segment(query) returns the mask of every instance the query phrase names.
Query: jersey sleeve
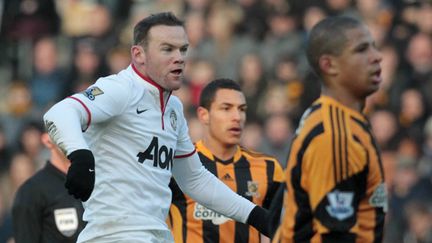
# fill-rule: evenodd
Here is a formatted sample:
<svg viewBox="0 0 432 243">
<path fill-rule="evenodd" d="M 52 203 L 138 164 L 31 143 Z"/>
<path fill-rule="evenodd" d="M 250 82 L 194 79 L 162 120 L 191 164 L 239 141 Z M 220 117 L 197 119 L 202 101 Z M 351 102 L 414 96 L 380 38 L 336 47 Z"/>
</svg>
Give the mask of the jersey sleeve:
<svg viewBox="0 0 432 243">
<path fill-rule="evenodd" d="M 126 84 L 123 85 L 110 78 L 104 78 L 98 80 L 95 84 L 91 86 L 86 90 L 65 99 L 56 104 L 45 113 L 44 118 L 45 125 L 51 138 L 60 148 L 67 155 L 76 150 L 81 149 L 88 149 L 88 146 L 84 139 L 82 132 L 85 132 L 91 124 L 105 121 L 121 113 L 126 106 L 129 94 L 128 95 Z"/>
<path fill-rule="evenodd" d="M 15 242 L 17 243 L 32 242 L 38 241 L 41 239 L 42 231 L 42 211 L 39 199 L 40 193 L 33 192 L 30 184 L 26 183 L 18 190 L 12 207 L 13 226 Z"/>
<path fill-rule="evenodd" d="M 272 203 L 272 202 L 277 191 L 281 186 L 284 187 L 285 178 L 283 170 L 279 162 L 276 159 L 272 161 L 273 165 L 274 168 L 272 178 L 274 179 L 269 184 L 269 188 L 263 201 L 263 207 L 268 209 Z"/>
<path fill-rule="evenodd" d="M 86 120 L 88 124 L 81 124 L 84 125 L 91 125 L 91 123 L 98 123 L 106 120 L 114 116 L 121 114 L 125 108 L 131 95 L 128 88 L 128 82 L 121 82 L 111 76 L 99 79 L 96 83 L 85 90 L 70 97 L 72 99 L 79 103 L 86 111 L 88 116 Z"/>
<path fill-rule="evenodd" d="M 283 170 L 280 164 L 277 160 L 273 160 L 274 167 L 273 176 L 273 180 L 270 184 L 262 205 L 264 208 L 269 209 L 270 219 L 270 223 L 269 227 L 270 235 L 272 236 L 280 223 L 281 214 L 282 210 L 283 202 L 283 196 L 285 189 L 285 183 Z"/>
</svg>

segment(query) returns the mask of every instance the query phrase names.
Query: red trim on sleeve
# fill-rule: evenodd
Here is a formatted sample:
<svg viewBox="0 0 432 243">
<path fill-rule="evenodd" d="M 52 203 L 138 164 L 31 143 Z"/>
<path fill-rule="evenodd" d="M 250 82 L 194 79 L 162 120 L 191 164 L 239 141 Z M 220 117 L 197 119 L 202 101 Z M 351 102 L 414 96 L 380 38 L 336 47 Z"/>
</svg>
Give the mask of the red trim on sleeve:
<svg viewBox="0 0 432 243">
<path fill-rule="evenodd" d="M 88 129 L 91 123 L 91 113 L 88 107 L 79 99 L 75 97 L 71 96 L 70 96 L 66 98 L 70 98 L 73 99 L 77 101 L 83 106 L 87 113 L 88 117 L 87 125 L 85 129 L 82 131 L 84 132 Z"/>
<path fill-rule="evenodd" d="M 177 155 L 173 157 L 177 159 L 179 158 L 183 158 L 188 157 L 192 155 L 196 152 L 196 149 L 195 149 L 190 153 L 182 155 Z"/>
</svg>

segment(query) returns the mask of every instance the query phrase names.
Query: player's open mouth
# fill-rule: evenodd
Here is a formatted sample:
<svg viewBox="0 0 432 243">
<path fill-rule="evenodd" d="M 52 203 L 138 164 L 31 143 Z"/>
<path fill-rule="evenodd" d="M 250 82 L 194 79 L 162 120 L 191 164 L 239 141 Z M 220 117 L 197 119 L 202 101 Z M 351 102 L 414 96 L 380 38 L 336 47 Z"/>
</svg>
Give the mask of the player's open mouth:
<svg viewBox="0 0 432 243">
<path fill-rule="evenodd" d="M 372 73 L 372 77 L 374 82 L 376 83 L 380 83 L 382 78 L 381 77 L 381 69 L 378 69 L 378 70 Z"/>
<path fill-rule="evenodd" d="M 237 128 L 233 128 L 229 129 L 230 132 L 234 134 L 240 134 L 242 130 L 243 129 Z"/>
<path fill-rule="evenodd" d="M 172 70 L 171 73 L 178 76 L 179 75 L 181 75 L 183 71 L 182 69 L 174 69 L 176 70 Z"/>
</svg>

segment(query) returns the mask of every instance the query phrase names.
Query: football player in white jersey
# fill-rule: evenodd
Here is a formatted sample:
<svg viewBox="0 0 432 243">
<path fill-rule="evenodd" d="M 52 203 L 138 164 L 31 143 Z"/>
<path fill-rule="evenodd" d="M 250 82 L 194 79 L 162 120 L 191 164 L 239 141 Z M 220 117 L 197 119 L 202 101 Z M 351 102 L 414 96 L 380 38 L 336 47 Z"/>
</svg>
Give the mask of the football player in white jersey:
<svg viewBox="0 0 432 243">
<path fill-rule="evenodd" d="M 150 16 L 140 21 L 134 28 L 134 44 L 131 48 L 132 65 L 117 74 L 99 79 L 85 91 L 67 98 L 54 105 L 44 116 L 45 123 L 51 137 L 59 146 L 71 161 L 65 184 L 70 194 L 82 200 L 85 208 L 83 219 L 88 222 L 85 228 L 79 236 L 78 242 L 173 242 L 172 237 L 165 222 L 171 200 L 171 192 L 168 186 L 172 174 L 182 190 L 202 205 L 237 221 L 250 224 L 263 233 L 267 233 L 267 211 L 233 192 L 203 167 L 188 134 L 188 130 L 181 103 L 177 97 L 171 95 L 172 91 L 178 89 L 182 85 L 188 41 L 183 23 L 171 13 L 158 13 Z"/>
</svg>

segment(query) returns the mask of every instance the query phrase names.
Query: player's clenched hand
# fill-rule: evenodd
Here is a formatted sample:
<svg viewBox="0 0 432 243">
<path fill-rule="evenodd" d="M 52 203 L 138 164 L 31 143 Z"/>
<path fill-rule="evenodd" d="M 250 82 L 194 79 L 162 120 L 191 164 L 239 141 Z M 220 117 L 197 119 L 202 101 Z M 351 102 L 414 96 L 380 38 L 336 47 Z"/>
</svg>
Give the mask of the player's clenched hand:
<svg viewBox="0 0 432 243">
<path fill-rule="evenodd" d="M 68 157 L 71 162 L 70 166 L 67 173 L 65 186 L 68 190 L 69 194 L 73 195 L 74 197 L 83 201 L 87 201 L 89 198 L 93 190 L 95 181 L 95 162 L 94 157 L 91 151 L 85 149 L 81 149 L 72 152 Z"/>
<path fill-rule="evenodd" d="M 270 216 L 269 211 L 259 206 L 255 206 L 254 208 L 249 215 L 248 220 L 247 218 L 247 223 L 255 228 L 262 234 L 268 237 L 269 237 L 269 232 Z"/>
</svg>

